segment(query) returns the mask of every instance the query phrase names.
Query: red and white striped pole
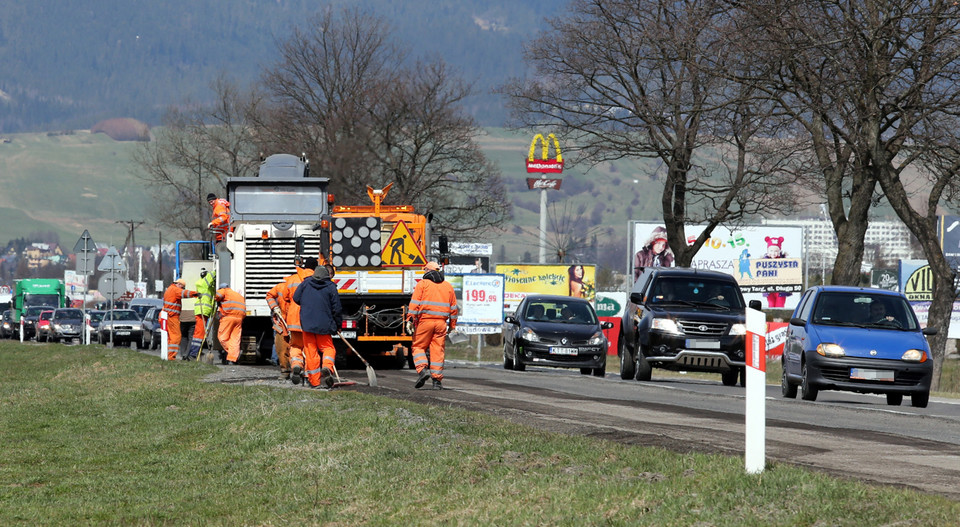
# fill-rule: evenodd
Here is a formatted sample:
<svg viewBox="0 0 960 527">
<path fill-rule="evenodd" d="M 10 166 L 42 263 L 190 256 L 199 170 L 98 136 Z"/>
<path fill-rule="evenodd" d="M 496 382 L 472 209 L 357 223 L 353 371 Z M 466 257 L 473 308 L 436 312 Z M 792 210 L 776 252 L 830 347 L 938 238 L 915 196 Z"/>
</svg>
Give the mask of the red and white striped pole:
<svg viewBox="0 0 960 527">
<path fill-rule="evenodd" d="M 745 434 L 746 438 L 745 451 L 745 468 L 748 473 L 757 474 L 763 472 L 765 463 L 765 403 L 766 371 L 765 350 L 766 318 L 762 311 L 749 308 L 746 311 L 746 374 Z"/>
<path fill-rule="evenodd" d="M 161 360 L 169 360 L 167 351 L 168 343 L 168 335 L 167 331 L 168 319 L 168 315 L 166 311 L 162 311 L 159 315 L 160 330 L 160 356 Z"/>
</svg>

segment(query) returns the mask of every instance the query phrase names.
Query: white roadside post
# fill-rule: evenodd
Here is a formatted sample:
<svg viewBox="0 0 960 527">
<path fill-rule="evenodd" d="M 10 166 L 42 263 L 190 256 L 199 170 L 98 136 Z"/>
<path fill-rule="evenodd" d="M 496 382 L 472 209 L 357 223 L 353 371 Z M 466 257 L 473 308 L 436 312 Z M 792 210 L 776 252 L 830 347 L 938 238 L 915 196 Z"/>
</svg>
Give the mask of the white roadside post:
<svg viewBox="0 0 960 527">
<path fill-rule="evenodd" d="M 765 397 L 766 377 L 765 348 L 766 320 L 763 312 L 749 307 L 746 311 L 746 374 L 745 433 L 745 466 L 747 473 L 758 474 L 763 472 L 765 464 Z"/>
<path fill-rule="evenodd" d="M 166 311 L 162 311 L 159 315 L 159 322 L 161 331 L 160 334 L 160 356 L 161 360 L 169 360 L 167 350 L 168 345 L 167 322 L 167 315 Z"/>
</svg>

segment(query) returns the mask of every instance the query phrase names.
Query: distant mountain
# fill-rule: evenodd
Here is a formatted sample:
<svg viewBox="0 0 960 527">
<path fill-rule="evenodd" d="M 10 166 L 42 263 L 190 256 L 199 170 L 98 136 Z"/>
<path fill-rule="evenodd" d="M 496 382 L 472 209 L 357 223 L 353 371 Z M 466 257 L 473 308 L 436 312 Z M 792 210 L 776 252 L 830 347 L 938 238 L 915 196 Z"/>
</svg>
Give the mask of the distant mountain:
<svg viewBox="0 0 960 527">
<path fill-rule="evenodd" d="M 562 13 L 562 1 L 457 0 L 343 0 L 318 3 L 314 0 L 247 0 L 239 3 L 216 0 L 165 0 L 149 2 L 122 0 L 67 1 L 61 0 L 0 0 L 0 64 L 4 64 L 0 87 L 0 134 L 30 131 L 87 129 L 105 118 L 131 117 L 156 126 L 166 107 L 188 100 L 201 101 L 210 98 L 209 84 L 222 72 L 245 84 L 258 78 L 263 68 L 276 60 L 276 42 L 286 39 L 296 25 L 303 27 L 318 9 L 356 5 L 381 15 L 394 27 L 396 40 L 411 49 L 413 56 L 442 57 L 475 86 L 477 93 L 468 108 L 485 126 L 501 126 L 505 113 L 500 99 L 489 92 L 511 76 L 523 75 L 522 43 L 538 34 L 546 18 Z"/>
</svg>

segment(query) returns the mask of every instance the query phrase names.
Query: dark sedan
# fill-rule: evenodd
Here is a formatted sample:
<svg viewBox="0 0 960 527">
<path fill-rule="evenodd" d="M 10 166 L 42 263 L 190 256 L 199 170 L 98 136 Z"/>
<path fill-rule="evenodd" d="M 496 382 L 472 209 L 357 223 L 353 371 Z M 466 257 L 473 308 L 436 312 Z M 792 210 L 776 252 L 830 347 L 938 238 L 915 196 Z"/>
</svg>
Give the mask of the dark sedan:
<svg viewBox="0 0 960 527">
<path fill-rule="evenodd" d="M 143 329 L 141 337 L 141 349 L 156 349 L 160 346 L 161 334 L 159 315 L 162 311 L 162 307 L 154 307 L 145 312 L 142 322 Z"/>
<path fill-rule="evenodd" d="M 0 338 L 10 339 L 19 335 L 19 324 L 14 321 L 12 308 L 2 312 L 0 319 Z"/>
<path fill-rule="evenodd" d="M 21 314 L 23 325 L 23 340 L 25 341 L 36 337 L 38 321 L 40 314 L 45 311 L 52 311 L 56 307 L 43 305 L 45 306 L 29 306 L 24 309 Z"/>
<path fill-rule="evenodd" d="M 607 340 L 601 330 L 613 327 L 612 323 L 599 321 L 592 305 L 586 299 L 564 296 L 542 295 L 529 295 L 520 303 L 515 314 L 505 317 L 503 328 L 504 347 L 503 354 L 503 368 L 524 372 L 526 365 L 557 367 L 580 368 L 581 374 L 591 374 L 600 377 L 604 376 L 606 368 Z"/>
<path fill-rule="evenodd" d="M 113 309 L 106 312 L 97 330 L 98 343 L 105 344 L 112 341 L 115 346 L 126 345 L 134 343 L 139 347 L 141 346 L 142 322 L 135 311 L 128 309 Z"/>
</svg>

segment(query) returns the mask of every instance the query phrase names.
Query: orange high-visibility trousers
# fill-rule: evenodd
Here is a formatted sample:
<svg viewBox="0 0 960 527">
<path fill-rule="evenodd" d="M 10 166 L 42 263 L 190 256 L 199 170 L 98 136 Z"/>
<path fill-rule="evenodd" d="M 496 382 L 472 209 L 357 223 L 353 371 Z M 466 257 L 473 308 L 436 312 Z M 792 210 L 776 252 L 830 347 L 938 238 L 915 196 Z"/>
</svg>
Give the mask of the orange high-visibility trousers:
<svg viewBox="0 0 960 527">
<path fill-rule="evenodd" d="M 168 342 L 166 351 L 168 360 L 176 360 L 180 345 L 181 337 L 180 316 L 168 316 L 167 323 Z"/>
<path fill-rule="evenodd" d="M 428 366 L 426 352 L 429 348 L 429 366 L 432 378 L 439 381 L 443 380 L 443 373 L 446 331 L 447 324 L 445 319 L 435 318 L 421 318 L 417 324 L 412 346 L 413 350 L 414 365 L 418 373 Z"/>
<path fill-rule="evenodd" d="M 192 336 L 188 355 L 191 359 L 197 357 L 205 335 L 206 317 L 199 315 L 195 315 L 195 324 L 194 331 Z"/>
<path fill-rule="evenodd" d="M 289 364 L 291 372 L 294 367 L 300 366 L 301 370 L 305 370 L 303 347 L 303 332 L 291 330 L 289 333 L 290 337 L 289 342 L 286 343 L 289 356 Z"/>
<path fill-rule="evenodd" d="M 274 346 L 275 346 L 278 359 L 278 363 L 281 373 L 289 373 L 291 370 L 289 345 L 283 338 L 281 334 L 275 332 L 274 339 Z"/>
<path fill-rule="evenodd" d="M 244 317 L 230 316 L 220 318 L 219 325 L 218 337 L 227 355 L 227 360 L 235 362 L 239 359 L 242 323 Z"/>
<path fill-rule="evenodd" d="M 306 374 L 311 386 L 317 386 L 320 384 L 322 368 L 328 368 L 332 372 L 334 368 L 336 350 L 330 335 L 316 334 L 308 332 L 303 332 L 303 353 L 306 366 Z M 320 357 L 322 351 L 322 362 Z"/>
</svg>

